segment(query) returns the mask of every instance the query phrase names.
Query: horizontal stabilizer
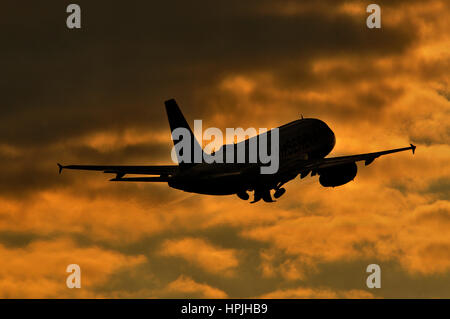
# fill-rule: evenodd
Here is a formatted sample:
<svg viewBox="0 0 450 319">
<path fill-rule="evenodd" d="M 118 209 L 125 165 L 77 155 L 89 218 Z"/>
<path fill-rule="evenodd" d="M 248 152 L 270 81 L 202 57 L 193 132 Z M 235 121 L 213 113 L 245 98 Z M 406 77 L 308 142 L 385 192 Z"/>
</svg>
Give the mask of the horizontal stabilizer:
<svg viewBox="0 0 450 319">
<path fill-rule="evenodd" d="M 131 182 L 168 182 L 170 178 L 166 177 L 130 177 L 120 178 L 121 177 L 117 178 L 110 179 L 110 181 L 114 181 Z"/>
<path fill-rule="evenodd" d="M 173 175 L 177 171 L 178 167 L 177 165 L 162 165 L 132 166 L 124 165 L 120 166 L 114 165 L 70 165 L 64 166 L 58 163 L 59 170 L 60 174 L 62 169 L 83 170 L 98 171 L 102 171 L 105 173 L 123 174 L 122 176 L 126 174 L 135 174 L 158 175 Z"/>
</svg>

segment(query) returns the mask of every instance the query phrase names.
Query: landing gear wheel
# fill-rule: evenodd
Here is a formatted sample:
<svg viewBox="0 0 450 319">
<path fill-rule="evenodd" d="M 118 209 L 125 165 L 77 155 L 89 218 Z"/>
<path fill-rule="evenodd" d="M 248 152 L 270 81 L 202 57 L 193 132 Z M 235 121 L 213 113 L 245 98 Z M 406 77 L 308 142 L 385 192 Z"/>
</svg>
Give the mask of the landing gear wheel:
<svg viewBox="0 0 450 319">
<path fill-rule="evenodd" d="M 254 193 L 254 200 L 249 203 L 255 203 L 261 200 L 262 199 L 262 195 L 260 190 L 255 190 Z"/>
<path fill-rule="evenodd" d="M 245 191 L 241 191 L 237 193 L 237 195 L 240 199 L 245 200 L 245 201 L 249 199 L 249 194 Z"/>
<path fill-rule="evenodd" d="M 270 192 L 270 191 L 271 190 L 268 189 L 264 190 L 262 198 L 264 201 L 265 202 L 275 202 L 272 198 Z"/>
<path fill-rule="evenodd" d="M 286 191 L 284 188 L 280 188 L 276 190 L 274 194 L 274 197 L 277 199 L 281 197 Z"/>
</svg>

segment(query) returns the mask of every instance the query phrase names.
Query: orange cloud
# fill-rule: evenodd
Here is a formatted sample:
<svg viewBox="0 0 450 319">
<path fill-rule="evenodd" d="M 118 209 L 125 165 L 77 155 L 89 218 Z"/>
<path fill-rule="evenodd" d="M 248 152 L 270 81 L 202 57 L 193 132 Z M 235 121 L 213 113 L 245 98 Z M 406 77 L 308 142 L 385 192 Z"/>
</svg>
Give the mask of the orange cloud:
<svg viewBox="0 0 450 319">
<path fill-rule="evenodd" d="M 374 295 L 372 293 L 362 290 L 335 291 L 328 289 L 316 289 L 300 287 L 298 288 L 282 290 L 277 290 L 263 295 L 259 298 L 274 299 L 333 299 L 337 298 L 356 299 L 365 299 L 374 298 Z"/>
<path fill-rule="evenodd" d="M 275 225 L 255 227 L 244 231 L 244 235 L 250 238 L 270 243 L 274 250 L 279 250 L 291 256 L 298 256 L 298 260 L 286 260 L 277 271 L 284 271 L 284 277 L 292 279 L 304 278 L 305 269 L 314 269 L 313 264 L 318 263 L 371 258 L 377 258 L 382 261 L 397 260 L 408 272 L 425 274 L 444 273 L 450 270 L 450 237 L 447 231 L 449 226 L 448 219 L 450 208 L 448 201 L 425 202 L 419 197 L 403 198 L 402 193 L 386 189 L 373 189 L 356 183 L 340 190 L 320 190 L 324 195 L 317 195 L 322 207 L 312 216 L 302 216 L 277 222 Z M 275 270 L 266 254 L 262 266 L 264 274 L 271 275 Z M 383 198 L 398 198 L 397 202 L 385 202 L 381 211 L 379 204 Z M 304 198 L 311 198 L 307 191 Z"/>
<path fill-rule="evenodd" d="M 168 284 L 165 290 L 170 293 L 174 293 L 182 297 L 178 298 L 193 298 L 196 294 L 200 298 L 207 298 L 218 299 L 227 298 L 227 294 L 221 290 L 210 286 L 206 284 L 199 283 L 188 277 L 181 275 L 174 281 Z"/>
<path fill-rule="evenodd" d="M 0 245 L 0 294 L 2 298 L 82 298 L 103 297 L 103 295 L 95 292 L 94 288 L 105 283 L 112 274 L 121 269 L 133 267 L 146 261 L 143 255 L 128 256 L 96 247 L 78 247 L 73 241 L 66 239 L 58 239 L 51 241 L 36 241 L 23 248 L 8 248 Z M 81 289 L 69 289 L 66 285 L 67 276 L 66 269 L 69 264 L 78 264 L 81 269 Z"/>
<path fill-rule="evenodd" d="M 233 270 L 238 266 L 239 262 L 237 256 L 238 254 L 236 250 L 230 249 L 224 249 L 210 244 L 202 239 L 196 238 L 186 238 L 178 240 L 168 240 L 164 242 L 160 250 L 160 254 L 164 256 L 176 257 L 180 257 L 193 264 L 203 269 L 204 271 L 216 274 L 220 274 L 228 276 L 233 274 Z"/>
</svg>

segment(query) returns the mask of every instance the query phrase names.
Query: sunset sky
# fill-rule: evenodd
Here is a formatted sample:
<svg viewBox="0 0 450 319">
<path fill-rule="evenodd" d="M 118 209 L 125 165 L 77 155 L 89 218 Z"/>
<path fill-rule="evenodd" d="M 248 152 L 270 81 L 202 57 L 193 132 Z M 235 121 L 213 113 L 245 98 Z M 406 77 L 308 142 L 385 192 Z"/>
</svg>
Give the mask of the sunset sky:
<svg viewBox="0 0 450 319">
<path fill-rule="evenodd" d="M 450 0 L 405 0 L 375 1 L 381 8 L 381 29 L 366 28 L 366 8 L 370 1 L 280 1 L 270 0 L 184 1 L 44 1 L 28 3 L 6 0 L 0 14 L 1 53 L 0 160 L 0 298 L 10 298 L 343 298 L 450 297 Z M 297 178 L 286 185 L 287 193 L 275 203 L 249 203 L 232 196 L 219 197 L 196 195 L 172 189 L 165 184 L 107 182 L 111 176 L 102 173 L 65 171 L 59 176 L 56 163 L 145 165 L 171 164 L 171 139 L 163 101 L 175 97 L 188 120 L 203 119 L 203 127 L 276 127 L 304 116 L 325 120 L 336 136 L 336 146 L 330 156 L 353 154 L 417 145 L 416 155 L 406 152 L 380 158 L 368 167 L 359 164 L 356 180 L 338 188 L 322 188 L 317 177 Z M 81 5 L 82 29 L 70 31 L 66 26 L 66 6 L 73 2 Z M 76 263 L 82 268 L 82 289 L 66 288 L 66 265 Z M 366 266 L 373 263 L 381 265 L 381 289 L 366 288 Z"/>
</svg>

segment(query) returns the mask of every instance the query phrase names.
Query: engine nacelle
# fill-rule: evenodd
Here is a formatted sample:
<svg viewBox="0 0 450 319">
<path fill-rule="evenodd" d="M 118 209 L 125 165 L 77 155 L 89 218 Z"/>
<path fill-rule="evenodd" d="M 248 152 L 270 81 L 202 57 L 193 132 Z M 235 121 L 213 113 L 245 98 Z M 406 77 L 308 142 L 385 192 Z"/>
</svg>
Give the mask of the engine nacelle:
<svg viewBox="0 0 450 319">
<path fill-rule="evenodd" d="M 357 173 L 357 166 L 355 162 L 352 163 L 340 165 L 323 169 L 318 172 L 320 176 L 319 181 L 322 186 L 327 187 L 331 187 L 340 186 L 345 184 L 353 180 Z"/>
</svg>

